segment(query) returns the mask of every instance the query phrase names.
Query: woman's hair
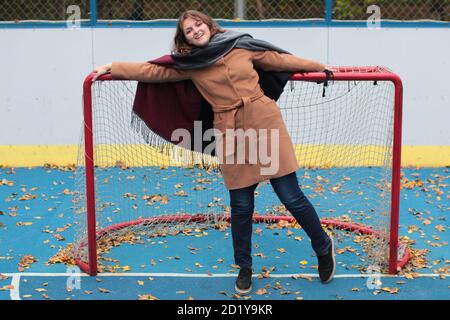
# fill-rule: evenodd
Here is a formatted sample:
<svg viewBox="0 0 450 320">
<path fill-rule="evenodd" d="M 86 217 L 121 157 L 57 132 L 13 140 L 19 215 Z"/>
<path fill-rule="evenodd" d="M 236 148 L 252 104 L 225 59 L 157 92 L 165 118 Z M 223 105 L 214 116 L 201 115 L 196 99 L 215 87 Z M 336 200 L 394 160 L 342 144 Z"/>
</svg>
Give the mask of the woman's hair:
<svg viewBox="0 0 450 320">
<path fill-rule="evenodd" d="M 190 53 L 193 45 L 189 44 L 186 39 L 183 30 L 183 21 L 190 17 L 196 20 L 200 20 L 208 26 L 211 34 L 211 38 L 216 34 L 225 32 L 212 18 L 205 14 L 195 10 L 186 10 L 179 18 L 177 24 L 175 36 L 172 50 L 181 55 L 185 55 Z"/>
</svg>

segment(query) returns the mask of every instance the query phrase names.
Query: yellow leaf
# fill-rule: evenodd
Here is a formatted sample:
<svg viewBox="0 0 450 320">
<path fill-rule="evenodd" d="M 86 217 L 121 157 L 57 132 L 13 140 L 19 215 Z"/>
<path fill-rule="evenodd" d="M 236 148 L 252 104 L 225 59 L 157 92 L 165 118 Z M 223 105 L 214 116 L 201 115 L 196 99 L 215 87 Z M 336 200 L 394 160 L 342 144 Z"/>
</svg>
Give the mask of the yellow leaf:
<svg viewBox="0 0 450 320">
<path fill-rule="evenodd" d="M 283 248 L 278 248 L 277 251 L 279 251 L 280 253 L 284 253 L 287 251 Z"/>
<path fill-rule="evenodd" d="M 7 285 L 3 287 L 0 287 L 0 291 L 2 291 L 13 290 L 14 288 L 15 287 L 11 285 Z"/>
<path fill-rule="evenodd" d="M 381 291 L 380 290 L 376 290 L 372 292 L 374 293 L 372 294 L 377 295 L 381 293 Z"/>
<path fill-rule="evenodd" d="M 0 185 L 14 186 L 13 185 L 15 184 L 11 181 L 9 181 L 5 179 L 1 179 L 3 180 L 0 180 Z"/>
<path fill-rule="evenodd" d="M 29 226 L 33 225 L 33 222 L 17 222 L 16 225 L 19 226 Z"/>
<path fill-rule="evenodd" d="M 65 240 L 64 236 L 63 236 L 59 234 L 54 234 L 53 236 L 59 241 L 64 241 Z"/>
<path fill-rule="evenodd" d="M 145 294 L 143 295 L 139 295 L 138 301 L 139 300 L 160 300 L 154 296 L 150 294 Z"/>
<path fill-rule="evenodd" d="M 308 261 L 305 260 L 298 262 L 302 265 L 307 265 L 308 263 Z"/>
<path fill-rule="evenodd" d="M 397 294 L 399 292 L 399 288 L 391 288 L 388 292 L 391 294 Z"/>
<path fill-rule="evenodd" d="M 258 295 L 263 295 L 268 293 L 266 289 L 264 288 L 260 288 L 262 289 L 258 289 L 255 293 Z"/>
<path fill-rule="evenodd" d="M 140 286 L 144 286 L 144 281 L 137 281 L 138 285 Z"/>
</svg>

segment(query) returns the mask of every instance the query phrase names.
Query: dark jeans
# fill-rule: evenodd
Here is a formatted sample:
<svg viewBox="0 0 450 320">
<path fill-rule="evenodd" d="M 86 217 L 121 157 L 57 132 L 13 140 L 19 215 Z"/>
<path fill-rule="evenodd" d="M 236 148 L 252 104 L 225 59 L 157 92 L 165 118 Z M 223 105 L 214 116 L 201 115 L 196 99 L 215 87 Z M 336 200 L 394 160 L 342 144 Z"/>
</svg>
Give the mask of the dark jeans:
<svg viewBox="0 0 450 320">
<path fill-rule="evenodd" d="M 311 239 L 312 247 L 317 255 L 322 255 L 326 254 L 331 244 L 331 240 L 322 227 L 318 216 L 313 206 L 305 196 L 299 187 L 297 177 L 295 172 L 282 177 L 271 179 L 270 182 L 279 199 L 293 216 Z M 239 189 L 230 190 L 231 208 L 231 225 L 235 263 L 241 267 L 252 267 L 251 247 L 252 225 L 252 217 L 254 210 L 254 191 L 258 184 Z"/>
</svg>

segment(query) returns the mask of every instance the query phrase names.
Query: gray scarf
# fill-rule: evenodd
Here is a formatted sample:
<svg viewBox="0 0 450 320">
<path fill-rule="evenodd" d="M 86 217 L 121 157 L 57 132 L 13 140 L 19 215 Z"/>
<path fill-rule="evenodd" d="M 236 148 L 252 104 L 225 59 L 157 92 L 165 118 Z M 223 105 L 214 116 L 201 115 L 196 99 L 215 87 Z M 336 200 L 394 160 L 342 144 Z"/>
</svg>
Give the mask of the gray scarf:
<svg viewBox="0 0 450 320">
<path fill-rule="evenodd" d="M 172 57 L 175 62 L 174 68 L 185 70 L 204 68 L 213 64 L 232 50 L 232 49 L 237 48 L 245 49 L 255 51 L 263 51 L 270 50 L 282 53 L 290 53 L 263 40 L 255 39 L 249 34 L 231 30 L 226 30 L 225 32 L 215 34 L 210 40 L 206 46 L 200 47 L 194 47 L 189 55 L 181 55 L 176 53 L 172 53 Z"/>
</svg>

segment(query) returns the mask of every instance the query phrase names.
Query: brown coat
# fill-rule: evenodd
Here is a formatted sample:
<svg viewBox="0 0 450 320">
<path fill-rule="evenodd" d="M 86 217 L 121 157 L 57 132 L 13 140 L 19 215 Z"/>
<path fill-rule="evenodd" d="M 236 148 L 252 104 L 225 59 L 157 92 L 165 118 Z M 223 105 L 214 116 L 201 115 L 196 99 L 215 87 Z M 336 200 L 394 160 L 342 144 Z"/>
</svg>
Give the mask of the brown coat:
<svg viewBox="0 0 450 320">
<path fill-rule="evenodd" d="M 113 62 L 111 72 L 113 78 L 135 80 L 143 82 L 158 82 L 177 81 L 191 79 L 199 91 L 211 105 L 214 112 L 214 127 L 222 133 L 215 136 L 224 140 L 230 137 L 236 141 L 227 129 L 240 129 L 247 130 L 253 127 L 255 135 L 249 134 L 250 140 L 245 143 L 244 161 L 236 159 L 238 143 L 232 144 L 233 148 L 220 148 L 218 143 L 216 151 L 219 152 L 220 168 L 224 177 L 225 186 L 229 189 L 236 189 L 246 187 L 264 180 L 283 176 L 297 170 L 299 166 L 295 154 L 293 145 L 276 102 L 263 94 L 258 82 L 258 75 L 254 67 L 269 71 L 280 71 L 321 70 L 321 64 L 294 56 L 273 51 L 251 51 L 243 49 L 234 49 L 210 67 L 196 70 L 179 70 L 150 63 Z M 279 144 L 278 157 L 270 153 L 271 147 L 276 148 Z M 273 129 L 278 129 L 279 139 L 271 135 Z M 262 154 L 268 156 L 261 159 L 258 152 L 264 146 Z M 257 145 L 257 150 L 252 154 L 249 148 Z M 259 129 L 267 129 L 268 134 L 265 140 L 264 132 Z M 220 157 L 221 151 L 227 158 Z M 268 161 L 272 155 L 274 158 Z"/>
</svg>

